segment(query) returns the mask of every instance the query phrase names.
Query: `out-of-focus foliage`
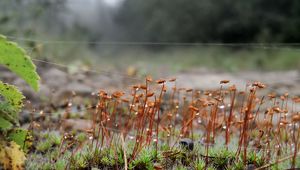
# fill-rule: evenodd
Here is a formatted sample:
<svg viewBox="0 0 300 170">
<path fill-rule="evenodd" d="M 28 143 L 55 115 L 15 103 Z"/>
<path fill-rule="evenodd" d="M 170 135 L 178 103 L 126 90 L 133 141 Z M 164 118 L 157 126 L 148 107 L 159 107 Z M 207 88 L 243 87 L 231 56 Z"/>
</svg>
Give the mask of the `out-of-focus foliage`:
<svg viewBox="0 0 300 170">
<path fill-rule="evenodd" d="M 17 128 L 19 120 L 19 116 L 18 115 L 23 105 L 23 99 L 24 97 L 20 91 L 14 86 L 0 81 L 0 148 L 0 169 L 10 169 L 15 170 L 20 169 L 24 169 L 24 165 L 25 157 L 23 150 L 20 149 L 20 145 L 26 151 L 26 144 L 27 130 Z M 23 49 L 16 44 L 12 42 L 6 40 L 6 38 L 0 35 L 0 64 L 5 66 L 25 80 L 36 92 L 39 88 L 39 77 L 36 71 L 36 67 L 32 62 L 29 56 L 27 56 Z"/>
<path fill-rule="evenodd" d="M 39 82 L 39 77 L 35 70 L 36 70 L 35 66 L 32 62 L 29 56 L 27 56 L 24 50 L 19 47 L 18 46 L 18 45 L 12 42 L 7 41 L 6 38 L 0 35 L 0 64 L 4 65 L 23 79 L 35 90 L 37 91 L 39 87 L 38 86 Z"/>
<path fill-rule="evenodd" d="M 83 22 L 79 21 L 73 22 L 70 28 L 70 17 L 64 16 L 80 16 L 82 13 L 72 13 L 68 7 L 80 4 L 90 3 L 90 1 L 47 0 L 2 0 L 0 3 L 0 33 L 8 35 L 18 35 L 34 37 L 36 35 L 41 36 L 46 38 L 52 35 L 63 36 L 67 33 L 70 36 L 77 36 L 84 31 L 85 38 L 92 40 L 101 40 L 103 34 L 109 34 L 110 38 L 114 40 L 157 41 L 196 42 L 300 42 L 300 36 L 299 30 L 300 26 L 299 15 L 300 17 L 300 2 L 297 0 L 274 0 L 276 1 L 266 0 L 236 1 L 234 0 L 191 0 L 187 1 L 181 0 L 153 0 L 149 1 L 131 0 L 123 0 L 116 8 L 111 8 L 102 1 L 94 3 L 98 12 L 87 19 L 92 22 Z M 112 21 L 107 21 L 103 24 L 98 18 L 106 18 Z M 84 15 L 89 13 L 89 8 L 85 10 Z M 114 27 L 109 27 L 106 25 L 114 25 Z"/>
<path fill-rule="evenodd" d="M 23 101 L 22 101 L 24 97 L 21 93 L 15 86 L 4 83 L 0 81 L 0 94 L 4 101 L 0 102 L 0 130 L 6 130 L 12 127 L 13 123 L 14 125 L 18 124 L 18 114 L 21 109 L 23 105 Z"/>
<path fill-rule="evenodd" d="M 5 65 L 5 66 L 25 80 L 33 89 L 37 91 L 39 87 L 39 77 L 36 71 L 36 67 L 32 62 L 29 56 L 27 56 L 23 49 L 19 48 L 17 44 L 7 41 L 4 37 L 0 35 L 0 64 Z M 0 96 L 2 97 L 2 101 L 0 103 L 0 124 L 1 122 L 0 130 L 6 130 L 12 127 L 12 125 L 18 125 L 18 115 L 23 105 L 23 101 L 24 96 L 22 94 L 15 86 L 4 83 L 0 80 Z"/>
<path fill-rule="evenodd" d="M 152 41 L 167 41 L 190 42 L 270 42 L 299 42 L 300 38 L 300 34 L 299 30 L 300 26 L 300 2 L 297 0 L 274 0 L 276 1 L 266 0 L 236 1 L 234 0 L 191 0 L 187 1 L 181 0 L 164 1 L 158 0 L 145 1 L 135 0 L 125 0 L 121 8 L 117 17 L 119 23 L 128 33 L 130 38 L 135 40 Z"/>
<path fill-rule="evenodd" d="M 0 25 L 1 23 L 0 33 L 8 35 L 31 36 L 38 34 L 46 33 L 46 34 L 58 32 L 62 30 L 64 26 L 60 16 L 64 9 L 64 4 L 65 0 L 0 0 Z"/>
<path fill-rule="evenodd" d="M 9 142 L 5 141 L 0 141 L 0 161 L 1 165 L 0 167 L 6 170 L 21 170 L 25 168 L 24 161 L 25 163 L 25 153 L 20 150 L 20 146 L 14 142 L 13 141 Z"/>
</svg>

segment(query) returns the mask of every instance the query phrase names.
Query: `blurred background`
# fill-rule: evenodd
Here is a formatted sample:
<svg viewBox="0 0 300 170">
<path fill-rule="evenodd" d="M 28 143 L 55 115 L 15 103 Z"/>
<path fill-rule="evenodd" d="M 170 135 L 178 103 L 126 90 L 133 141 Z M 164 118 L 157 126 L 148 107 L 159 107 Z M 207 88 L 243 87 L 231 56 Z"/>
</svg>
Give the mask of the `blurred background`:
<svg viewBox="0 0 300 170">
<path fill-rule="evenodd" d="M 116 72 L 120 75 L 140 77 L 150 74 L 157 77 L 166 77 L 173 76 L 181 78 L 183 85 L 193 87 L 209 87 L 213 84 L 218 85 L 218 80 L 227 78 L 233 79 L 235 83 L 244 83 L 251 80 L 262 80 L 279 87 L 295 88 L 294 93 L 300 93 L 296 84 L 299 83 L 300 53 L 300 0 L 255 0 L 247 1 L 225 0 L 150 0 L 146 1 L 136 0 L 0 0 L 0 33 L 17 42 L 35 59 L 49 62 L 53 62 L 68 66 L 68 71 L 83 68 L 111 73 Z"/>
</svg>

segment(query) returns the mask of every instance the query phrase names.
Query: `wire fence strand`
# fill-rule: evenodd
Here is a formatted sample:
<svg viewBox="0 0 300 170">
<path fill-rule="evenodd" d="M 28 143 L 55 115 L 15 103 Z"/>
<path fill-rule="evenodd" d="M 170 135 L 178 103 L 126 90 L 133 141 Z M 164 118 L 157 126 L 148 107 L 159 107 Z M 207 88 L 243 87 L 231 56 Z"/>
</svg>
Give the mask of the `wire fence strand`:
<svg viewBox="0 0 300 170">
<path fill-rule="evenodd" d="M 29 42 L 34 42 L 46 44 L 79 44 L 77 45 L 84 44 L 88 44 L 102 46 L 202 46 L 206 47 L 209 46 L 230 47 L 247 47 L 265 49 L 284 49 L 291 48 L 296 49 L 300 48 L 300 43 L 246 43 L 248 42 L 242 43 L 233 43 L 211 42 L 206 43 L 200 42 L 164 42 L 142 41 L 90 41 L 68 40 L 46 40 L 30 38 L 23 37 L 9 36 L 10 35 L 6 36 L 6 37 L 12 40 L 18 41 Z"/>
<path fill-rule="evenodd" d="M 82 69 L 78 68 L 78 70 L 82 70 L 83 71 L 101 75 L 105 74 L 107 76 L 113 75 L 117 75 L 124 78 L 141 82 L 145 81 L 144 80 L 144 79 L 137 76 L 130 76 L 123 72 L 111 71 L 100 69 L 94 70 L 96 69 Z M 32 39 L 20 38 L 11 36 L 7 36 L 8 38 L 21 40 L 28 41 L 46 42 L 51 43 L 97 43 L 101 44 L 106 42 L 94 42 L 74 41 L 45 41 Z M 68 65 L 63 64 L 50 61 L 48 61 L 36 58 L 31 59 L 35 62 L 43 63 L 54 66 L 68 69 L 71 67 Z M 237 45 L 256 45 L 260 44 L 258 43 L 250 43 L 230 44 L 214 43 L 210 45 Z M 36 47 L 25 47 L 26 51 L 27 50 L 29 55 L 31 55 Z M 267 88 L 274 92 L 278 93 L 278 90 L 274 88 L 267 84 Z M 206 43 L 195 43 L 197 44 L 191 43 L 182 43 L 187 45 L 189 44 L 192 45 L 192 44 L 197 45 L 203 45 Z M 300 43 L 287 43 L 290 45 L 300 46 Z M 162 75 L 162 77 L 166 78 L 174 77 L 176 76 L 166 75 Z M 272 84 L 276 83 L 280 83 L 284 81 L 279 80 L 277 81 L 273 81 Z M 255 80 L 246 79 L 245 81 L 248 83 L 252 82 Z M 296 81 L 300 80 L 300 77 L 292 80 L 290 81 Z M 131 42 L 133 46 L 135 43 L 138 44 L 139 42 Z M 161 43 L 153 43 L 158 45 Z M 175 43 L 176 44 L 182 44 L 180 43 Z M 174 43 L 170 43 L 170 44 L 174 44 Z M 206 44 L 209 45 L 209 44 L 210 43 Z"/>
<path fill-rule="evenodd" d="M 87 69 L 83 69 L 77 68 L 80 70 L 86 72 L 88 72 L 101 75 L 105 74 L 107 76 L 112 75 L 116 75 L 125 78 L 142 82 L 144 81 L 144 79 L 136 76 L 130 76 L 126 74 L 120 72 L 112 71 L 101 70 Z M 70 66 L 54 62 L 47 61 L 39 59 L 37 59 L 33 58 L 32 60 L 36 62 L 43 63 L 51 65 L 58 67 L 69 69 L 70 67 Z M 266 88 L 269 89 L 274 92 L 278 92 L 279 91 L 275 88 L 271 87 L 270 83 L 268 83 Z M 282 83 L 284 81 L 279 80 L 277 81 L 272 81 L 272 84 L 278 83 Z M 256 80 L 252 80 L 248 79 L 250 80 L 244 80 L 248 83 L 254 82 Z M 166 77 L 177 77 L 175 76 L 166 75 L 162 77 L 168 78 Z M 300 80 L 300 76 L 299 78 L 293 79 L 290 81 L 296 81 Z"/>
</svg>

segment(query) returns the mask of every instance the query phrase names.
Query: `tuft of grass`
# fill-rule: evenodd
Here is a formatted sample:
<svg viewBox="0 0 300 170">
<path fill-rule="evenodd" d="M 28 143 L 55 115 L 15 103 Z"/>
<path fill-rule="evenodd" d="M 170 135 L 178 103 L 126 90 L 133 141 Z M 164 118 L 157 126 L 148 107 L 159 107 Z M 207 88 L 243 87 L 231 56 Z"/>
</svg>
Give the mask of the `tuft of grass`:
<svg viewBox="0 0 300 170">
<path fill-rule="evenodd" d="M 53 143 L 49 140 L 45 140 L 47 141 L 40 141 L 37 145 L 36 147 L 37 151 L 44 152 L 45 152 L 50 149 L 53 145 L 52 146 Z"/>
<path fill-rule="evenodd" d="M 204 170 L 205 169 L 205 165 L 206 165 L 204 160 L 200 159 L 198 159 L 194 164 L 194 169 L 199 170 Z"/>
</svg>

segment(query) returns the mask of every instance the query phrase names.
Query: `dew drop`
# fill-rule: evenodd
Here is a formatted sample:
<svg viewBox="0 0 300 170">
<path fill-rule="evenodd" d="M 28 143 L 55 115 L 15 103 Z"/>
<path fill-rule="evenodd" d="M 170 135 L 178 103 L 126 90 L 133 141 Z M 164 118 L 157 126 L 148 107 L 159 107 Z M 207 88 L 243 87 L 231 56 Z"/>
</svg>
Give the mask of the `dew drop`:
<svg viewBox="0 0 300 170">
<path fill-rule="evenodd" d="M 201 124 L 202 122 L 203 121 L 199 118 L 197 121 L 198 124 Z"/>
</svg>

